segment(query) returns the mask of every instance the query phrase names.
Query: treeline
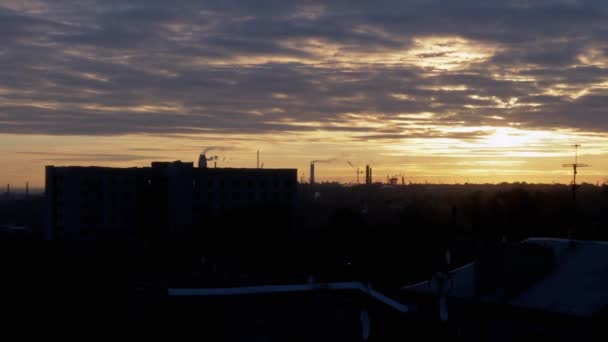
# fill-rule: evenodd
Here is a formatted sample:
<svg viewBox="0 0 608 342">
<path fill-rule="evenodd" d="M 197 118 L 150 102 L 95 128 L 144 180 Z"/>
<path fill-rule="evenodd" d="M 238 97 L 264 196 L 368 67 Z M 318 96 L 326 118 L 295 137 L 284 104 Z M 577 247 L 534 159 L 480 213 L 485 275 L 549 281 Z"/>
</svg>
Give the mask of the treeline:
<svg viewBox="0 0 608 342">
<path fill-rule="evenodd" d="M 428 236 L 444 239 L 499 240 L 518 241 L 531 236 L 567 237 L 570 230 L 577 239 L 608 240 L 608 217 L 604 214 L 608 208 L 608 186 L 583 185 L 578 188 L 576 206 L 573 200 L 571 187 L 564 185 L 541 185 L 517 183 L 493 185 L 415 185 L 391 187 L 355 187 L 317 186 L 320 198 L 315 200 L 303 196 L 299 219 L 295 229 L 333 232 L 365 230 L 369 236 L 386 235 L 388 231 L 406 238 L 416 238 Z"/>
</svg>

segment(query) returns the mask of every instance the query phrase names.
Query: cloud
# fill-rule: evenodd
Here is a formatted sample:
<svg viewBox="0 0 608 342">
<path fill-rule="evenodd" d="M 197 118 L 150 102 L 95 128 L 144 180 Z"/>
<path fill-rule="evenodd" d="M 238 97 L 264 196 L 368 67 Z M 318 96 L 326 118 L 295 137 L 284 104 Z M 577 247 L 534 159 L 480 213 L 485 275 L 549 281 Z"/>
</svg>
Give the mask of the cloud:
<svg viewBox="0 0 608 342">
<path fill-rule="evenodd" d="M 25 152 L 15 152 L 18 154 L 30 155 L 37 156 L 39 160 L 50 162 L 116 162 L 148 160 L 159 160 L 167 159 L 167 157 L 157 156 L 152 156 L 128 154 L 116 154 L 94 153 L 89 153 L 85 154 L 79 153 L 62 153 L 40 152 L 35 152 L 27 151 Z"/>
<path fill-rule="evenodd" d="M 333 132 L 352 139 L 391 140 L 406 138 L 437 138 L 476 139 L 469 133 L 448 133 L 440 127 L 463 127 L 519 125 L 530 129 L 565 129 L 608 133 L 608 45 L 604 39 L 608 34 L 608 4 L 602 1 L 389 1 L 255 1 L 158 1 L 154 0 L 104 1 L 6 1 L 0 8 L 0 133 L 65 135 L 172 134 L 266 134 L 280 132 Z M 433 113 L 429 118 L 415 116 L 420 113 Z"/>
</svg>

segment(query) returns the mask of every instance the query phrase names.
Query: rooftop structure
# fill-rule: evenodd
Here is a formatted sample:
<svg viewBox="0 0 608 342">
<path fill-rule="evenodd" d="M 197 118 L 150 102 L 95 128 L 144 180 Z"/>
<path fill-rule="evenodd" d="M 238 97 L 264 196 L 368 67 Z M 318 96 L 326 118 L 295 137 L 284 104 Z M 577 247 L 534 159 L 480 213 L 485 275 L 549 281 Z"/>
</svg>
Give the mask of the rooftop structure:
<svg viewBox="0 0 608 342">
<path fill-rule="evenodd" d="M 418 303 L 428 303 L 439 301 L 445 296 L 442 306 L 444 311 L 454 313 L 445 317 L 458 315 L 460 320 L 464 319 L 488 326 L 502 327 L 494 330 L 495 335 L 487 338 L 496 339 L 500 330 L 504 335 L 499 337 L 517 339 L 531 336 L 561 340 L 571 340 L 576 337 L 587 341 L 602 329 L 601 321 L 607 317 L 608 301 L 608 243 L 595 241 L 574 241 L 565 239 L 543 238 L 532 238 L 524 241 L 524 245 L 537 246 L 551 251 L 555 262 L 553 266 L 546 267 L 551 263 L 539 262 L 543 257 L 524 258 L 520 260 L 507 260 L 489 262 L 481 259 L 451 271 L 444 277 L 447 281 L 443 291 L 438 290 L 438 282 L 434 279 L 402 288 L 404 294 Z M 491 265 L 499 281 L 488 287 L 487 275 L 483 274 L 489 272 L 483 263 Z"/>
</svg>

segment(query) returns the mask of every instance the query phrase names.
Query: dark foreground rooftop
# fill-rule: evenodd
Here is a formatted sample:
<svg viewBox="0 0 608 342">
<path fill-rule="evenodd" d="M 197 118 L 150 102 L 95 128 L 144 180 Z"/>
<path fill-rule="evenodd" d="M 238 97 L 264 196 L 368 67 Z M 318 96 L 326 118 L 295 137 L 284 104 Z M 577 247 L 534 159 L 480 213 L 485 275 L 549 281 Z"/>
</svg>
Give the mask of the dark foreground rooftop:
<svg viewBox="0 0 608 342">
<path fill-rule="evenodd" d="M 533 284 L 524 291 L 508 300 L 508 304 L 516 307 L 552 313 L 577 316 L 592 316 L 598 314 L 608 307 L 608 243 L 596 241 L 575 241 L 571 243 L 570 240 L 550 238 L 530 238 L 523 242 L 549 247 L 553 250 L 556 261 L 556 266 L 549 274 Z M 476 284 L 477 270 L 475 262 L 450 272 L 451 284 L 449 297 L 464 299 L 476 297 Z M 405 287 L 402 289 L 414 293 L 433 294 L 433 287 L 429 281 Z M 477 299 L 483 302 L 492 302 L 497 300 L 494 296 L 477 296 Z"/>
</svg>

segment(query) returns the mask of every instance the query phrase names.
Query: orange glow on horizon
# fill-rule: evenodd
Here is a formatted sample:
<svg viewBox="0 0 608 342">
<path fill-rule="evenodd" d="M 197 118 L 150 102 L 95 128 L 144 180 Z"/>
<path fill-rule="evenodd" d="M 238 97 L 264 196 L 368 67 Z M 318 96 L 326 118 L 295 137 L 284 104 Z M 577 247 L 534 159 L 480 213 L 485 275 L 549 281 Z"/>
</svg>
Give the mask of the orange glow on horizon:
<svg viewBox="0 0 608 342">
<path fill-rule="evenodd" d="M 444 138 L 405 138 L 390 142 L 357 140 L 356 133 L 350 135 L 328 131 L 299 132 L 259 135 L 176 135 L 172 136 L 126 135 L 111 137 L 24 135 L 4 135 L 0 143 L 3 165 L 0 175 L 0 181 L 18 185 L 27 181 L 34 187 L 44 186 L 44 165 L 95 165 L 119 167 L 143 167 L 155 160 L 172 160 L 195 161 L 203 147 L 218 146 L 214 153 L 220 156 L 219 167 L 254 167 L 258 148 L 262 151 L 261 158 L 267 168 L 298 168 L 300 177 L 306 177 L 310 160 L 336 158 L 335 162 L 319 165 L 317 177 L 319 181 L 355 182 L 355 175 L 346 161 L 362 167 L 367 164 L 374 165 L 376 180 L 383 181 L 387 175 L 403 175 L 408 182 L 457 183 L 494 183 L 519 181 L 549 183 L 569 183 L 571 171 L 560 166 L 571 161 L 572 153 L 570 145 L 576 142 L 584 145 L 579 159 L 594 166 L 581 172 L 581 180 L 593 183 L 605 181 L 608 164 L 605 160 L 608 153 L 608 137 L 604 135 L 582 134 L 577 132 L 528 130 L 510 127 L 475 127 L 459 128 L 435 126 L 436 130 L 449 133 L 484 132 L 472 139 Z"/>
</svg>

